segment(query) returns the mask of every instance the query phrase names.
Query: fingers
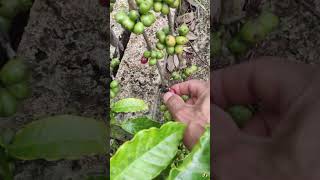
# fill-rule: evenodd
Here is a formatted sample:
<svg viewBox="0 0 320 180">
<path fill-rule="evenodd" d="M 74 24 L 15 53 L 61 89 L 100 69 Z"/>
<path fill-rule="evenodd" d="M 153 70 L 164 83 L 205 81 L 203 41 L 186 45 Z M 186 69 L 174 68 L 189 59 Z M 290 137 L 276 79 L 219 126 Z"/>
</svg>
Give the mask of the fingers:
<svg viewBox="0 0 320 180">
<path fill-rule="evenodd" d="M 301 64 L 285 61 L 281 59 L 272 57 L 265 57 L 258 60 L 242 64 L 229 68 L 224 69 L 211 73 L 213 81 L 211 91 L 212 95 L 211 96 L 212 101 L 219 106 L 225 108 L 228 106 L 236 104 L 252 104 L 261 102 L 263 106 L 269 110 L 282 112 L 286 110 L 292 100 L 301 94 L 310 81 L 315 68 L 311 65 Z"/>
<path fill-rule="evenodd" d="M 163 97 L 164 102 L 171 113 L 174 114 L 185 107 L 186 105 L 183 99 L 179 96 L 173 93 L 169 92 L 167 92 Z"/>
<path fill-rule="evenodd" d="M 191 80 L 189 81 L 183 82 L 172 86 L 171 88 L 175 90 L 178 95 L 190 95 L 192 97 L 197 97 L 202 92 L 206 89 L 209 88 L 206 82 L 205 81 L 195 80 Z"/>
</svg>

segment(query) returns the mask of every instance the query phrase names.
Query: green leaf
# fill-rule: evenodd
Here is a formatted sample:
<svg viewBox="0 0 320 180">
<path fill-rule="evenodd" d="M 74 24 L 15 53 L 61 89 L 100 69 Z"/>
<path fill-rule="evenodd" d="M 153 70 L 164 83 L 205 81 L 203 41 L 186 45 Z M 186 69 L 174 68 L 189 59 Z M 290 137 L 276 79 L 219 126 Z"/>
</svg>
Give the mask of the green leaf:
<svg viewBox="0 0 320 180">
<path fill-rule="evenodd" d="M 185 159 L 179 167 L 172 169 L 168 178 L 168 180 L 205 180 L 210 179 L 210 128 L 207 128 L 205 132 L 200 139 L 200 140 L 196 146 L 195 146 L 191 152 Z"/>
<path fill-rule="evenodd" d="M 69 115 L 59 115 L 32 122 L 18 132 L 14 138 L 12 143 L 8 147 L 9 153 L 14 157 L 24 160 L 44 159 L 48 160 L 71 159 L 77 159 L 84 155 L 105 154 L 107 153 L 107 127 L 103 122 L 99 122 L 93 119 Z"/>
<path fill-rule="evenodd" d="M 152 128 L 138 132 L 131 141 L 128 141 L 122 145 L 111 159 L 110 162 L 110 174 L 111 180 L 115 180 L 130 179 L 133 177 L 140 180 L 148 180 L 152 179 L 156 177 L 169 165 L 176 154 L 180 143 L 183 137 L 184 131 L 186 126 L 184 124 L 176 122 L 168 122 L 160 128 Z"/>
<path fill-rule="evenodd" d="M 135 134 L 141 130 L 148 129 L 152 127 L 157 127 L 158 129 L 161 125 L 161 124 L 148 118 L 149 117 L 138 117 L 136 118 L 127 120 L 122 123 L 121 126 L 124 130 L 132 134 Z"/>
<path fill-rule="evenodd" d="M 118 101 L 113 104 L 111 108 L 112 110 L 113 111 L 117 113 L 123 113 L 136 112 L 141 111 L 148 110 L 148 105 L 142 100 L 134 98 L 126 98 L 128 99 L 123 99 Z"/>
</svg>

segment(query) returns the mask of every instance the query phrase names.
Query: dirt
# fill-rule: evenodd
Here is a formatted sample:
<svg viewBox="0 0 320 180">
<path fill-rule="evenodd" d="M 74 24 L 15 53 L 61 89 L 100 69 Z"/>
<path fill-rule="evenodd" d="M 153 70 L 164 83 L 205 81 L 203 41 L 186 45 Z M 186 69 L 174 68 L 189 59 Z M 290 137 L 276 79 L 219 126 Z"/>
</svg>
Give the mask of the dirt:
<svg viewBox="0 0 320 180">
<path fill-rule="evenodd" d="M 10 118 L 0 118 L 0 127 L 9 127 L 17 130 L 21 128 L 26 124 L 34 120 L 53 115 L 64 114 L 71 114 L 95 118 L 102 121 L 106 121 L 106 117 L 105 108 L 108 102 L 108 97 L 106 91 L 107 77 L 108 75 L 106 59 L 109 55 L 107 49 L 108 45 L 107 40 L 109 21 L 107 10 L 99 5 L 99 1 L 83 0 L 68 1 L 60 0 L 36 0 L 30 12 L 30 17 L 18 48 L 18 55 L 26 61 L 32 71 L 31 85 L 32 91 L 32 96 L 25 101 L 21 105 L 17 114 Z M 45 180 L 84 179 L 87 175 L 94 174 L 106 174 L 107 169 L 106 165 L 108 160 L 107 156 L 96 156 L 92 157 L 85 157 L 79 160 L 69 161 L 65 160 L 50 162 L 41 160 L 33 161 L 17 161 L 15 179 L 20 180 Z"/>
<path fill-rule="evenodd" d="M 312 8 L 308 8 L 297 1 L 293 0 L 283 1 L 275 1 L 263 0 L 261 1 L 252 1 L 253 4 L 244 12 L 247 16 L 245 17 L 249 18 L 254 16 L 253 12 L 265 5 L 271 5 L 270 7 L 275 14 L 280 17 L 280 26 L 274 31 L 263 41 L 259 43 L 248 51 L 245 55 L 237 59 L 233 56 L 229 54 L 222 57 L 213 59 L 213 69 L 224 68 L 241 62 L 253 60 L 258 57 L 263 56 L 277 56 L 301 62 L 312 64 L 320 64 L 320 43 L 318 40 L 320 37 L 320 19 L 311 11 L 315 11 L 320 15 L 320 2 L 313 0 L 304 1 Z M 235 27 L 239 27 L 240 22 L 245 22 L 244 18 L 239 17 L 239 21 L 226 25 L 225 29 L 231 31 L 235 29 Z"/>
</svg>

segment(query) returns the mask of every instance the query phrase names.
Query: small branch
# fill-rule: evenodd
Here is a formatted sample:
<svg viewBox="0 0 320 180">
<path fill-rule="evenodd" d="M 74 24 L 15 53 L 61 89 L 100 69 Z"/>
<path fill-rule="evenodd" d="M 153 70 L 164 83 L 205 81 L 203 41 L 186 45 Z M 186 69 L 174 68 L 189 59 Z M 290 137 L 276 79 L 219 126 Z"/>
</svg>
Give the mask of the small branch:
<svg viewBox="0 0 320 180">
<path fill-rule="evenodd" d="M 171 10 L 169 8 L 169 14 L 167 15 L 168 23 L 171 36 L 172 34 L 173 36 L 174 30 L 174 22 L 172 20 Z"/>
<path fill-rule="evenodd" d="M 193 46 L 189 41 L 188 43 L 196 54 L 196 55 L 200 61 L 202 61 L 207 67 L 208 65 L 208 63 L 206 61 L 202 60 L 200 56 L 197 52 Z"/>
<path fill-rule="evenodd" d="M 143 32 L 143 36 L 147 45 L 147 49 L 150 50 L 152 50 L 152 46 L 150 40 L 149 40 L 147 35 L 146 32 Z"/>
</svg>

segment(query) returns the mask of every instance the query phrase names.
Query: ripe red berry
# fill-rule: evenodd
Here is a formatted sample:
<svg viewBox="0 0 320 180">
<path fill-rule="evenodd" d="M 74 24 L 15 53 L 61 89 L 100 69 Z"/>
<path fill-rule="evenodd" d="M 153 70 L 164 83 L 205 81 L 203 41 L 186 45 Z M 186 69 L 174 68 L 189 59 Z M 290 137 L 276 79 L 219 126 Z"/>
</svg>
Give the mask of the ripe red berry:
<svg viewBox="0 0 320 180">
<path fill-rule="evenodd" d="M 144 64 L 148 63 L 148 58 L 144 57 L 142 57 L 141 60 L 140 60 L 142 64 Z"/>
<path fill-rule="evenodd" d="M 101 5 L 101 6 L 105 7 L 109 7 L 110 3 L 109 4 L 109 0 L 99 0 L 99 1 Z"/>
</svg>

